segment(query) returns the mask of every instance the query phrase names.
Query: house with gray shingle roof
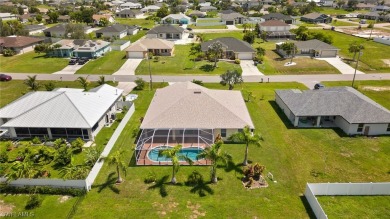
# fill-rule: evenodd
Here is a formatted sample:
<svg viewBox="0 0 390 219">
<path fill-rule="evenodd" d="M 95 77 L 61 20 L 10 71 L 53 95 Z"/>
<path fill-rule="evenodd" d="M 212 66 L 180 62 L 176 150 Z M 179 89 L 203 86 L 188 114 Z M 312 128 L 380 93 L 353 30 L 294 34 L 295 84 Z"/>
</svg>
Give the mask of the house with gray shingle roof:
<svg viewBox="0 0 390 219">
<path fill-rule="evenodd" d="M 303 91 L 295 89 L 287 90 L 275 90 L 275 98 L 276 102 L 290 121 L 296 127 L 337 127 L 343 130 L 346 134 L 351 135 L 361 134 L 364 135 L 381 135 L 390 134 L 390 111 L 361 93 L 353 88 L 349 87 L 334 87 L 330 88 L 323 88 L 316 90 L 309 90 Z"/>
<path fill-rule="evenodd" d="M 301 21 L 307 22 L 310 23 L 330 23 L 332 22 L 332 18 L 329 16 L 325 14 L 314 12 L 312 13 L 311 13 L 304 15 L 301 17 Z"/>
<path fill-rule="evenodd" d="M 184 30 L 183 28 L 178 26 L 168 24 L 164 24 L 155 27 L 148 31 L 146 37 L 149 38 L 171 39 L 175 40 L 183 38 Z"/>
<path fill-rule="evenodd" d="M 135 26 L 131 26 L 120 24 L 114 24 L 96 31 L 96 37 L 99 38 L 113 38 L 120 39 L 128 35 L 133 35 L 137 33 L 138 32 L 138 28 Z"/>
<path fill-rule="evenodd" d="M 144 15 L 143 14 L 141 11 L 137 10 L 126 9 L 118 12 L 116 12 L 116 17 L 119 18 L 140 18 Z"/>
<path fill-rule="evenodd" d="M 297 52 L 294 56 L 308 56 L 325 58 L 328 57 L 336 57 L 338 54 L 339 49 L 338 48 L 331 45 L 323 42 L 316 39 L 311 39 L 313 40 L 303 41 L 297 41 L 293 43 L 296 45 L 298 51 Z M 284 42 L 279 42 L 281 43 L 276 43 L 276 49 L 278 53 L 284 57 L 284 58 L 289 57 L 285 51 L 283 50 L 281 46 Z"/>
<path fill-rule="evenodd" d="M 245 20 L 247 17 L 241 14 L 230 10 L 225 10 L 227 11 L 222 11 L 220 15 L 221 16 L 221 20 L 227 25 L 243 24 Z"/>
<path fill-rule="evenodd" d="M 244 41 L 231 37 L 220 37 L 222 38 L 217 38 L 213 40 L 210 40 L 201 44 L 201 48 L 202 52 L 207 53 L 210 46 L 215 43 L 221 43 L 223 48 L 223 53 L 222 53 L 220 58 L 231 59 L 235 59 L 250 60 L 254 58 L 255 56 L 255 51 L 250 44 Z"/>
</svg>

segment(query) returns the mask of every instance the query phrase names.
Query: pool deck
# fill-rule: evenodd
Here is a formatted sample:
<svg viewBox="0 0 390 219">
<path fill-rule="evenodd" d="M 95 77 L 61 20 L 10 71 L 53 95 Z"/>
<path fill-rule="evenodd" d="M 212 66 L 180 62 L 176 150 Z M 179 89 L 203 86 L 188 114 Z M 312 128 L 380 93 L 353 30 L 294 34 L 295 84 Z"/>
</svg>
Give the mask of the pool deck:
<svg viewBox="0 0 390 219">
<path fill-rule="evenodd" d="M 157 165 L 161 166 L 166 165 L 171 165 L 171 161 L 156 161 L 150 160 L 148 156 L 147 155 L 149 151 L 153 148 L 155 148 L 164 145 L 161 143 L 152 143 L 154 144 L 148 143 L 143 144 L 143 148 L 140 152 L 139 158 L 137 161 L 137 165 Z M 211 165 L 211 161 L 205 159 L 201 159 L 203 160 L 194 161 L 193 165 Z M 198 148 L 198 144 L 198 143 L 187 143 L 182 145 L 182 148 Z M 200 143 L 199 148 L 204 149 L 207 145 L 205 144 Z M 182 165 L 189 165 L 187 162 L 183 161 L 179 163 Z M 168 145 L 173 147 L 175 145 Z"/>
</svg>

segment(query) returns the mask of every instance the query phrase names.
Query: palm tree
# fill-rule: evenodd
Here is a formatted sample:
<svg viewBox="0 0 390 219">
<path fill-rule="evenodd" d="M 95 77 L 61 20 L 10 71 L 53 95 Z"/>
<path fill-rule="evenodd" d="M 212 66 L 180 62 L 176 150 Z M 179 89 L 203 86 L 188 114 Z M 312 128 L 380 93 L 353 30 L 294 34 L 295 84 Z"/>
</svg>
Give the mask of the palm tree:
<svg viewBox="0 0 390 219">
<path fill-rule="evenodd" d="M 351 53 L 354 53 L 353 60 L 354 61 L 355 61 L 356 55 L 359 52 L 364 49 L 364 46 L 360 44 L 359 44 L 355 41 L 350 44 L 349 45 L 348 51 Z"/>
<path fill-rule="evenodd" d="M 11 167 L 10 168 L 10 172 L 7 176 L 8 180 L 22 178 L 32 178 L 38 173 L 37 169 L 37 165 L 33 163 L 27 155 L 23 160 L 24 161 L 15 161 Z"/>
<path fill-rule="evenodd" d="M 245 23 L 242 25 L 244 29 L 243 32 L 245 33 L 248 31 L 246 30 L 250 28 L 250 24 L 249 23 Z"/>
<path fill-rule="evenodd" d="M 65 179 L 74 179 L 72 180 L 81 179 L 85 179 L 89 171 L 89 167 L 86 165 L 73 165 L 71 161 L 71 164 L 62 168 L 61 167 L 60 173 L 62 174 L 62 178 Z"/>
<path fill-rule="evenodd" d="M 118 176 L 116 183 L 120 183 L 124 181 L 123 180 L 121 177 L 120 172 L 122 171 L 126 175 L 127 170 L 126 167 L 126 166 L 122 159 L 121 154 L 124 152 L 120 151 L 116 151 L 115 153 L 108 157 L 108 162 L 110 166 L 115 165 Z"/>
<path fill-rule="evenodd" d="M 40 85 L 36 80 L 37 75 L 33 75 L 35 76 L 27 76 L 27 78 L 28 79 L 24 80 L 24 84 L 28 86 L 32 91 L 37 91 L 39 89 Z"/>
<path fill-rule="evenodd" d="M 204 158 L 211 161 L 212 162 L 211 169 L 211 179 L 212 183 L 216 183 L 218 182 L 217 175 L 217 167 L 218 163 L 222 162 L 226 165 L 228 161 L 230 161 L 232 158 L 230 154 L 221 151 L 221 146 L 222 148 L 223 143 L 222 141 L 218 141 L 214 144 L 213 144 L 209 147 L 205 148 L 202 152 L 197 155 L 197 159 L 202 159 Z"/>
<path fill-rule="evenodd" d="M 106 76 L 99 76 L 99 80 L 96 82 L 100 85 L 106 84 L 105 77 Z"/>
<path fill-rule="evenodd" d="M 223 51 L 223 47 L 221 43 L 217 41 L 217 42 L 212 43 L 208 48 L 208 52 L 210 56 L 211 55 L 214 59 L 214 67 L 213 65 L 214 69 L 217 65 L 218 58 L 220 57 Z"/>
<path fill-rule="evenodd" d="M 204 35 L 200 33 L 196 35 L 196 40 L 200 42 L 200 43 L 204 42 Z"/>
<path fill-rule="evenodd" d="M 290 56 L 291 54 L 291 59 L 290 63 L 292 63 L 292 61 L 295 53 L 296 55 L 297 51 L 297 46 L 292 42 L 286 42 L 282 44 L 281 47 L 286 53 L 287 56 Z"/>
<path fill-rule="evenodd" d="M 248 165 L 248 149 L 250 144 L 253 145 L 255 145 L 259 147 L 261 146 L 261 141 L 263 140 L 261 136 L 257 134 L 253 134 L 250 129 L 249 126 L 245 126 L 242 132 L 238 132 L 230 136 L 229 139 L 230 140 L 234 142 L 243 142 L 246 144 L 246 148 L 245 155 L 243 163 L 244 166 Z"/>
<path fill-rule="evenodd" d="M 188 157 L 179 153 L 182 147 L 182 145 L 176 145 L 175 147 L 167 149 L 161 150 L 159 152 L 159 156 L 163 156 L 167 158 L 170 158 L 172 162 L 172 177 L 171 182 L 172 184 L 176 184 L 176 174 L 178 171 L 180 166 L 180 162 L 181 160 L 185 160 L 187 162 L 191 165 L 193 164 L 193 161 Z"/>
<path fill-rule="evenodd" d="M 76 81 L 78 81 L 84 89 L 84 91 L 86 91 L 89 84 L 89 80 L 88 82 L 87 77 L 80 77 L 82 76 L 78 77 Z"/>
</svg>

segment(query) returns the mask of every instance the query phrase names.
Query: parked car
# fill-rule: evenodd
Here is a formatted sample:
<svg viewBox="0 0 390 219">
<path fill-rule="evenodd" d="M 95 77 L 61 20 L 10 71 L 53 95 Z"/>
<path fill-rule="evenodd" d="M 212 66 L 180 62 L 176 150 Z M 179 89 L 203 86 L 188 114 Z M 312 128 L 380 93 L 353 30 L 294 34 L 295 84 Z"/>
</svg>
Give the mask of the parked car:
<svg viewBox="0 0 390 219">
<path fill-rule="evenodd" d="M 71 65 L 76 65 L 77 64 L 77 60 L 75 59 L 71 59 L 68 64 Z"/>
<path fill-rule="evenodd" d="M 314 89 L 320 89 L 325 87 L 323 84 L 319 83 L 318 83 L 314 85 Z"/>
<path fill-rule="evenodd" d="M 188 37 L 189 38 L 194 38 L 194 34 L 192 33 L 190 33 Z"/>
<path fill-rule="evenodd" d="M 9 75 L 4 74 L 0 74 L 0 81 L 11 81 L 12 79 L 13 78 Z"/>
<path fill-rule="evenodd" d="M 142 28 L 142 30 L 151 30 L 148 28 Z"/>
<path fill-rule="evenodd" d="M 81 58 L 78 62 L 79 65 L 83 65 L 89 60 L 82 59 Z"/>
<path fill-rule="evenodd" d="M 192 31 L 194 29 L 187 27 L 186 29 L 190 31 Z"/>
</svg>

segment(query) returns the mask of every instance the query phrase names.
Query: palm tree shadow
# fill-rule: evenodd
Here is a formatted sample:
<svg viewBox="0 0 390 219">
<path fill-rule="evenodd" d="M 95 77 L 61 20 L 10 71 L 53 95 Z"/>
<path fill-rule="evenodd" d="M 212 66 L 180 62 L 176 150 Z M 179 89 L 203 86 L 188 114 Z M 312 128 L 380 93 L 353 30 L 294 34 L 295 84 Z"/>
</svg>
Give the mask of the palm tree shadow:
<svg viewBox="0 0 390 219">
<path fill-rule="evenodd" d="M 236 173 L 243 174 L 243 172 L 242 167 L 243 167 L 242 163 L 235 164 L 233 161 L 228 161 L 228 162 L 225 168 L 225 172 L 229 172 L 234 171 L 235 173 L 236 175 Z"/>
<path fill-rule="evenodd" d="M 114 186 L 117 180 L 116 175 L 115 177 L 116 173 L 115 172 L 111 172 L 107 177 L 106 182 L 103 183 L 98 185 L 93 185 L 92 187 L 98 188 L 98 193 L 99 193 L 105 189 L 108 188 L 112 191 L 119 195 L 120 191 L 120 190 Z"/>
<path fill-rule="evenodd" d="M 203 179 L 203 177 L 199 172 L 195 171 L 193 173 L 188 176 L 188 181 L 187 179 L 186 185 L 191 187 L 193 188 L 189 191 L 192 193 L 198 193 L 199 196 L 202 197 L 206 196 L 208 194 L 213 195 L 214 193 L 213 189 L 209 186 L 212 183 L 210 182 L 205 182 Z"/>
<path fill-rule="evenodd" d="M 162 198 L 166 197 L 168 194 L 166 188 L 166 184 L 168 183 L 167 181 L 169 177 L 170 176 L 166 175 L 164 176 L 160 179 L 155 182 L 155 184 L 149 187 L 148 190 L 150 190 L 154 189 L 159 188 L 159 192 Z"/>
</svg>

